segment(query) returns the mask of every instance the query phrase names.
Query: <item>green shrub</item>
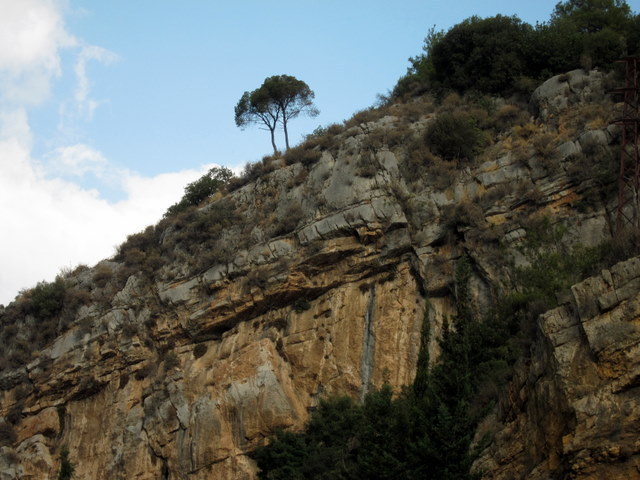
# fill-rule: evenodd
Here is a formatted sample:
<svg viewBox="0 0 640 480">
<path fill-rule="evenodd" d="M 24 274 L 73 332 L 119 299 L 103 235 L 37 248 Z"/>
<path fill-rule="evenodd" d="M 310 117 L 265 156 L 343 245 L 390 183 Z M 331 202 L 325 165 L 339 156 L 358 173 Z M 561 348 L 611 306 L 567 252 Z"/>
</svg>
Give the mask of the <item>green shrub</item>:
<svg viewBox="0 0 640 480">
<path fill-rule="evenodd" d="M 184 190 L 184 194 L 181 201 L 169 207 L 164 216 L 170 216 L 184 211 L 191 206 L 197 206 L 220 189 L 228 185 L 230 181 L 233 177 L 233 173 L 227 167 L 213 167 L 204 175 L 199 179 L 187 185 Z"/>
<path fill-rule="evenodd" d="M 429 73 L 431 82 L 439 86 L 460 91 L 465 91 L 473 88 L 482 92 L 493 93 L 501 93 L 511 89 L 516 79 L 529 72 L 526 57 L 526 51 L 533 33 L 533 28 L 516 17 L 497 15 L 487 18 L 471 17 L 453 27 L 433 46 L 430 57 L 433 68 Z"/>
<path fill-rule="evenodd" d="M 425 139 L 427 144 L 432 152 L 446 160 L 460 160 L 471 161 L 486 143 L 486 138 L 481 130 L 476 126 L 474 121 L 469 115 L 459 112 L 441 114 L 433 121 L 429 125 L 427 129 Z"/>
<path fill-rule="evenodd" d="M 64 282 L 61 278 L 57 278 L 54 282 L 39 282 L 36 287 L 26 293 L 28 300 L 26 307 L 26 311 L 35 317 L 40 320 L 50 319 L 61 312 L 64 306 L 64 302 L 66 290 L 66 286 Z"/>
<path fill-rule="evenodd" d="M 296 313 L 302 313 L 302 312 L 310 309 L 311 305 L 309 301 L 305 298 L 300 298 L 302 299 L 297 299 L 294 303 L 293 308 Z"/>
<path fill-rule="evenodd" d="M 628 55 L 636 55 L 640 48 L 640 17 L 634 14 L 625 0 L 567 0 L 557 4 L 549 21 L 532 26 L 523 22 L 519 18 L 499 15 L 487 18 L 471 17 L 453 26 L 446 32 L 430 30 L 425 38 L 424 53 L 410 60 L 411 64 L 408 73 L 399 80 L 393 91 L 393 97 L 398 98 L 430 91 L 440 93 L 452 89 L 463 92 L 473 90 L 495 94 L 507 94 L 530 91 L 532 79 L 541 80 L 576 68 L 611 67 L 613 61 Z"/>
</svg>

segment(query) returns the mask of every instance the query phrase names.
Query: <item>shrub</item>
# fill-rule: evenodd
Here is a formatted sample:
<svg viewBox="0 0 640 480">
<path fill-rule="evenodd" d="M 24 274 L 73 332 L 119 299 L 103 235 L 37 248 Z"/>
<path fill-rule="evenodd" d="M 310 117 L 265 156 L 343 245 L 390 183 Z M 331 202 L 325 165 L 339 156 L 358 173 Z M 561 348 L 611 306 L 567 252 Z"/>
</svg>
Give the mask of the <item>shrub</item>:
<svg viewBox="0 0 640 480">
<path fill-rule="evenodd" d="M 100 264 L 95 268 L 94 273 L 92 278 L 94 283 L 100 288 L 105 287 L 108 282 L 113 278 L 113 271 L 108 265 Z"/>
<path fill-rule="evenodd" d="M 434 64 L 430 79 L 440 86 L 462 91 L 472 88 L 489 93 L 499 93 L 510 90 L 516 79 L 529 71 L 524 55 L 533 31 L 532 27 L 515 17 L 497 16 L 483 19 L 476 16 L 467 19 L 451 28 L 433 47 L 430 60 Z"/>
<path fill-rule="evenodd" d="M 184 194 L 181 200 L 170 207 L 164 215 L 169 216 L 182 212 L 191 206 L 196 206 L 222 188 L 226 186 L 233 177 L 233 173 L 228 168 L 222 167 L 214 167 L 199 179 L 187 185 L 184 190 Z"/>
<path fill-rule="evenodd" d="M 317 127 L 312 134 L 307 136 L 304 143 L 307 149 L 311 149 L 318 147 L 321 152 L 327 150 L 335 149 L 339 146 L 339 142 L 337 141 L 336 136 L 342 133 L 345 129 L 344 125 L 332 124 L 326 127 Z"/>
<path fill-rule="evenodd" d="M 425 138 L 427 144 L 432 152 L 446 160 L 460 160 L 471 161 L 486 143 L 485 137 L 482 131 L 476 127 L 473 119 L 468 115 L 464 113 L 443 113 L 432 122 L 428 126 Z"/>
<path fill-rule="evenodd" d="M 301 298 L 296 300 L 293 306 L 294 311 L 297 313 L 301 313 L 304 311 L 309 310 L 311 306 L 309 301 L 305 298 Z"/>
<path fill-rule="evenodd" d="M 134 378 L 139 381 L 142 380 L 150 375 L 155 372 L 155 367 L 153 363 L 149 362 L 144 365 L 138 370 L 134 373 Z"/>
<path fill-rule="evenodd" d="M 499 108 L 492 117 L 494 127 L 499 131 L 506 131 L 516 125 L 523 125 L 528 121 L 529 115 L 528 113 L 517 106 L 512 104 L 506 104 Z"/>
<path fill-rule="evenodd" d="M 384 114 L 384 109 L 378 109 L 374 107 L 371 107 L 360 111 L 355 114 L 348 120 L 344 122 L 346 129 L 350 128 L 354 126 L 358 126 L 366 123 L 373 122 L 381 118 Z"/>
<path fill-rule="evenodd" d="M 70 480 L 72 479 L 75 468 L 69 457 L 69 451 L 67 447 L 63 446 L 60 452 L 60 468 L 58 474 L 58 480 Z"/>
<path fill-rule="evenodd" d="M 286 234 L 295 230 L 300 222 L 304 217 L 305 212 L 299 204 L 295 203 L 290 206 L 286 211 L 283 216 L 278 219 L 273 235 L 278 236 Z"/>
<path fill-rule="evenodd" d="M 166 354 L 163 361 L 165 369 L 168 371 L 177 367 L 180 366 L 180 361 L 176 353 L 172 351 L 170 351 L 166 353 Z"/>
<path fill-rule="evenodd" d="M 8 411 L 5 418 L 8 423 L 12 425 L 17 425 L 20 421 L 22 417 L 22 413 L 24 408 L 24 404 L 22 400 L 15 403 Z"/>
<path fill-rule="evenodd" d="M 291 165 L 299 162 L 306 166 L 312 165 L 318 161 L 322 156 L 321 152 L 310 148 L 305 144 L 291 148 L 287 151 L 283 157 L 287 165 Z"/>
<path fill-rule="evenodd" d="M 199 358 L 205 355 L 208 349 L 207 345 L 203 343 L 198 343 L 195 347 L 193 351 L 194 358 Z"/>
<path fill-rule="evenodd" d="M 380 165 L 375 155 L 368 151 L 363 151 L 359 156 L 357 163 L 356 174 L 364 178 L 370 178 L 375 176 L 379 169 Z"/>
<path fill-rule="evenodd" d="M 542 133 L 534 137 L 532 143 L 536 154 L 543 159 L 548 160 L 553 160 L 557 154 L 556 145 L 557 147 L 557 136 L 549 133 Z"/>
<path fill-rule="evenodd" d="M 66 289 L 65 283 L 61 278 L 57 278 L 54 282 L 39 282 L 37 286 L 27 293 L 28 298 L 27 311 L 39 320 L 43 320 L 51 318 L 61 312 L 64 306 L 64 301 Z"/>
</svg>

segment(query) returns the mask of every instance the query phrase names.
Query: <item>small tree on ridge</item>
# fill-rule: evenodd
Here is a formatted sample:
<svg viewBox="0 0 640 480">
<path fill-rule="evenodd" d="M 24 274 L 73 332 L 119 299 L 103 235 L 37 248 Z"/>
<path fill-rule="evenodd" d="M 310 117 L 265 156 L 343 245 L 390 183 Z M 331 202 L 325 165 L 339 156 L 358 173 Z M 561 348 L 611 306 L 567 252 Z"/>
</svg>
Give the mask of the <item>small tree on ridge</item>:
<svg viewBox="0 0 640 480">
<path fill-rule="evenodd" d="M 288 151 L 289 143 L 287 126 L 290 119 L 295 118 L 302 113 L 312 116 L 316 116 L 320 113 L 313 103 L 314 93 L 305 82 L 288 75 L 277 75 L 265 79 L 261 87 L 251 92 L 245 92 L 242 96 L 235 108 L 235 121 L 237 126 L 242 128 L 255 123 L 261 123 L 270 131 L 272 146 L 276 154 L 277 148 L 275 142 L 275 130 L 278 123 L 282 124 L 285 136 L 285 143 Z"/>
</svg>

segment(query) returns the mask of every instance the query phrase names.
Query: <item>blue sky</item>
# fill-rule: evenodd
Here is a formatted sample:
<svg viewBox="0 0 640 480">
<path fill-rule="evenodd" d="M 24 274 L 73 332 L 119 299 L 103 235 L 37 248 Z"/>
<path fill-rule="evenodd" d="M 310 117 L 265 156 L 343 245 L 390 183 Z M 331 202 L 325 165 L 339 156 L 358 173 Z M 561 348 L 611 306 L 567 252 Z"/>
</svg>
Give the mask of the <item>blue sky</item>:
<svg viewBox="0 0 640 480">
<path fill-rule="evenodd" d="M 52 280 L 61 268 L 71 268 L 80 263 L 91 265 L 113 254 L 115 246 L 129 235 L 157 221 L 168 206 L 180 198 L 185 184 L 197 178 L 213 164 L 237 168 L 270 153 L 269 135 L 255 127 L 242 131 L 235 126 L 232 110 L 244 91 L 256 89 L 268 75 L 289 74 L 305 81 L 315 92 L 320 115 L 312 119 L 299 118 L 290 123 L 290 139 L 296 143 L 318 126 L 338 122 L 375 103 L 377 94 L 389 91 L 408 66 L 408 57 L 419 54 L 428 28 L 446 29 L 472 15 L 515 14 L 531 24 L 548 20 L 557 0 L 531 2 L 477 1 L 436 1 L 322 0 L 297 1 L 111 0 L 0 0 L 0 147 L 0 215 L 4 225 L 0 248 L 0 304 L 9 302 L 21 288 L 30 287 L 42 279 Z M 640 0 L 627 2 L 637 12 Z M 275 141 L 284 148 L 281 132 Z"/>
</svg>

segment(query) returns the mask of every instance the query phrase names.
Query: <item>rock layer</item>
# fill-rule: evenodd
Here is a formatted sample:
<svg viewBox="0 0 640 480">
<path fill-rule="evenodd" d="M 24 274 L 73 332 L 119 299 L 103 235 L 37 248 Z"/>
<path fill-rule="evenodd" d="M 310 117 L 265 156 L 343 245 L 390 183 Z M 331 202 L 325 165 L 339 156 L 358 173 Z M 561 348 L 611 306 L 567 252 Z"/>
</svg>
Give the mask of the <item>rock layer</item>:
<svg viewBox="0 0 640 480">
<path fill-rule="evenodd" d="M 587 480 L 637 478 L 640 474 L 640 445 L 638 392 L 640 373 L 640 258 L 635 257 L 572 287 L 570 296 L 564 304 L 540 317 L 538 339 L 533 348 L 529 362 L 521 365 L 496 411 L 486 419 L 477 436 L 491 435 L 492 441 L 474 467 L 491 479 L 535 479 L 562 478 Z"/>
</svg>

